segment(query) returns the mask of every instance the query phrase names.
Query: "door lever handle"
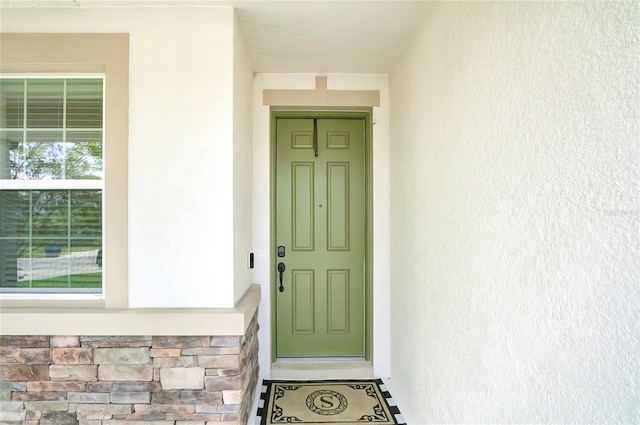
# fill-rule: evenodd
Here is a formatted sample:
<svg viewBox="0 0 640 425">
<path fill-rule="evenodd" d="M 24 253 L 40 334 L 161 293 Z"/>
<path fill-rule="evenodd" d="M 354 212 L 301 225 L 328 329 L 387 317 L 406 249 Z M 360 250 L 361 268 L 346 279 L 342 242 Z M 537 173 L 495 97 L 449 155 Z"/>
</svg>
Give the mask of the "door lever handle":
<svg viewBox="0 0 640 425">
<path fill-rule="evenodd" d="M 277 267 L 279 274 L 279 283 L 280 281 L 279 291 L 282 292 L 284 291 L 283 280 L 283 273 L 285 270 L 285 265 L 283 262 L 279 262 L 281 263 L 278 263 Z"/>
</svg>

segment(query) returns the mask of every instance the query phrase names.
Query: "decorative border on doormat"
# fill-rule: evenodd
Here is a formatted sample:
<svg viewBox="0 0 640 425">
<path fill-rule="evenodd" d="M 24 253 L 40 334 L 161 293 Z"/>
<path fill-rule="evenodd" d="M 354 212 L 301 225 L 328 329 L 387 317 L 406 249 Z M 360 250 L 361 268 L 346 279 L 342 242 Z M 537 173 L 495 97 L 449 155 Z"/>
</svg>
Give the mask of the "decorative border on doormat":
<svg viewBox="0 0 640 425">
<path fill-rule="evenodd" d="M 268 425 L 284 423 L 315 424 L 357 424 L 366 423 L 373 424 L 377 423 L 386 424 L 407 425 L 390 393 L 381 379 L 359 379 L 357 380 L 262 380 L 261 391 L 255 425 Z M 346 410 L 347 401 L 343 395 L 338 392 L 325 389 L 316 390 L 306 398 L 306 409 L 321 415 L 311 420 L 304 421 L 294 416 L 288 416 L 275 404 L 275 400 L 283 398 L 286 390 L 295 390 L 303 386 L 310 386 L 314 384 L 321 386 L 330 386 L 343 385 L 352 388 L 365 389 L 365 384 L 377 386 L 377 391 L 382 397 L 381 403 L 387 403 L 380 411 L 380 418 L 375 415 L 365 415 L 354 420 L 344 421 L 331 421 L 329 417 Z M 334 394 L 339 404 L 332 410 L 321 412 L 317 405 L 313 404 L 315 400 L 322 400 L 322 395 Z M 269 419 L 270 403 L 274 404 L 274 409 L 271 410 L 271 417 Z M 388 410 L 391 418 L 384 418 L 388 416 L 381 410 Z M 368 396 L 379 399 L 377 395 L 371 394 L 367 391 Z M 276 387 L 275 399 L 271 400 L 272 393 Z"/>
</svg>

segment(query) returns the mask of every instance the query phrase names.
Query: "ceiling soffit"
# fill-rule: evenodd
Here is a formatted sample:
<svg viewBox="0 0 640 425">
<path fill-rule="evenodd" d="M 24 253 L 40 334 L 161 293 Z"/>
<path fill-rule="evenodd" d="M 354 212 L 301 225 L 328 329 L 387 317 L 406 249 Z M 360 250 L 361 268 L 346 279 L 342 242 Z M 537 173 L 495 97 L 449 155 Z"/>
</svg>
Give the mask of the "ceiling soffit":
<svg viewBox="0 0 640 425">
<path fill-rule="evenodd" d="M 245 41 L 255 72 L 274 73 L 385 73 L 390 72 L 414 34 L 425 20 L 425 16 L 431 3 L 426 1 L 369 1 L 365 0 L 353 1 L 302 0 L 274 1 L 159 0 L 2 0 L 1 7 L 130 7 L 179 6 L 232 6 L 236 9 L 240 29 Z"/>
</svg>

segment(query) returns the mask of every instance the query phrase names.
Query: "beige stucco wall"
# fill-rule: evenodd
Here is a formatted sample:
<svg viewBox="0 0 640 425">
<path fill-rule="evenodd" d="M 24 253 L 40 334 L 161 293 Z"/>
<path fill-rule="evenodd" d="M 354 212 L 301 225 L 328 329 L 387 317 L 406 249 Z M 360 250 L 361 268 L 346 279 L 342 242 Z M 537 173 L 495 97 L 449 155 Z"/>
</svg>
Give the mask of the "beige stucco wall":
<svg viewBox="0 0 640 425">
<path fill-rule="evenodd" d="M 253 281 L 253 271 L 248 266 L 248 255 L 253 249 L 253 228 L 252 215 L 253 195 L 253 117 L 252 113 L 253 103 L 253 71 L 242 34 L 241 35 L 236 15 L 234 21 L 233 50 L 233 96 L 234 100 L 233 119 L 233 194 L 234 204 L 233 227 L 234 235 L 233 239 L 234 249 L 234 299 L 236 303 L 242 297 Z"/>
<path fill-rule="evenodd" d="M 134 7 L 130 8 L 3 8 L 0 20 L 2 32 L 71 33 L 128 33 L 130 43 L 129 78 L 129 113 L 128 242 L 129 252 L 128 301 L 131 308 L 232 308 L 251 284 L 251 277 L 246 265 L 246 252 L 251 244 L 251 176 L 245 176 L 251 165 L 251 84 L 247 79 L 248 65 L 240 48 L 234 55 L 234 16 L 232 7 Z M 234 183 L 245 197 L 234 199 Z M 235 45 L 240 46 L 240 40 L 236 36 Z"/>
<path fill-rule="evenodd" d="M 632 423 L 639 422 L 638 397 L 640 390 L 640 231 L 639 94 L 638 65 L 640 13 L 638 3 L 436 3 L 423 28 L 390 76 L 391 110 L 391 308 L 392 392 L 409 423 Z"/>
</svg>

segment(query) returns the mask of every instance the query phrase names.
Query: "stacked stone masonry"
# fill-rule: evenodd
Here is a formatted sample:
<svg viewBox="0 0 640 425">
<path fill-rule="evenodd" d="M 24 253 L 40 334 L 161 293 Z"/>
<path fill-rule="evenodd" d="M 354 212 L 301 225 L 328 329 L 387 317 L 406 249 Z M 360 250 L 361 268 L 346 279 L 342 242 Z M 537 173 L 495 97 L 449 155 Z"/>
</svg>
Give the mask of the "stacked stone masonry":
<svg viewBox="0 0 640 425">
<path fill-rule="evenodd" d="M 127 425 L 246 424 L 259 372 L 258 359 L 257 312 L 243 336 L 0 336 L 0 425 Z"/>
</svg>

